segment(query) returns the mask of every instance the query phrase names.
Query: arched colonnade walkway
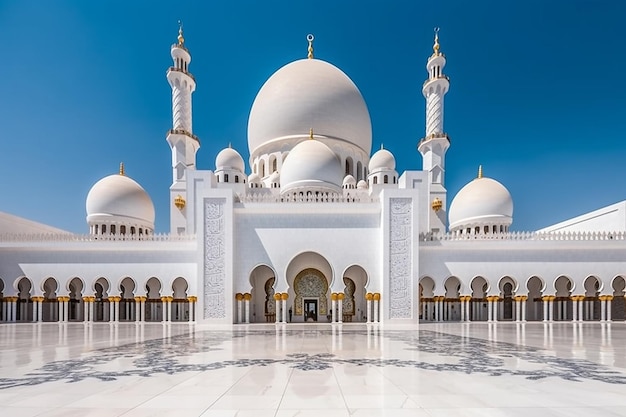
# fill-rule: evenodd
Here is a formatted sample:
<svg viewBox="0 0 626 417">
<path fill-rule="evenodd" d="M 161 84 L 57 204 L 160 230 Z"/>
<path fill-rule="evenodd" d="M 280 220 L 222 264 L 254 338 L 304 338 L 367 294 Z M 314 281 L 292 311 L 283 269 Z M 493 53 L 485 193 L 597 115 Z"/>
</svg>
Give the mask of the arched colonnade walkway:
<svg viewBox="0 0 626 417">
<path fill-rule="evenodd" d="M 159 278 L 153 276 L 141 283 L 130 277 L 124 277 L 117 282 L 117 286 L 113 287 L 108 279 L 101 277 L 89 283 L 79 277 L 69 279 L 63 288 L 55 277 L 49 277 L 43 280 L 40 288 L 36 288 L 32 280 L 27 277 L 20 277 L 15 282 L 15 290 L 7 288 L 5 280 L 0 279 L 0 321 L 5 322 L 174 322 L 196 321 L 197 296 L 188 295 L 189 284 L 185 278 L 178 277 L 172 281 L 171 288 L 165 288 Z"/>
<path fill-rule="evenodd" d="M 420 321 L 575 321 L 626 321 L 626 277 L 619 275 L 613 278 L 607 283 L 595 276 L 588 276 L 583 282 L 582 288 L 576 290 L 573 280 L 563 274 L 552 282 L 552 290 L 547 290 L 546 280 L 534 275 L 521 284 L 513 278 L 506 275 L 497 281 L 496 291 L 492 291 L 490 282 L 482 276 L 476 276 L 471 280 L 466 294 L 462 294 L 462 284 L 459 278 L 452 276 L 445 280 L 442 288 L 437 288 L 434 280 L 427 276 L 422 278 L 419 285 L 420 307 Z"/>
<path fill-rule="evenodd" d="M 328 322 L 332 323 L 351 322 L 378 322 L 380 318 L 379 309 L 380 293 L 368 291 L 369 275 L 362 266 L 354 264 L 337 273 L 335 269 L 325 257 L 315 252 L 304 252 L 294 257 L 286 269 L 286 276 L 279 280 L 274 268 L 267 264 L 258 264 L 249 273 L 249 290 L 235 293 L 235 323 L 247 323 Z"/>
</svg>

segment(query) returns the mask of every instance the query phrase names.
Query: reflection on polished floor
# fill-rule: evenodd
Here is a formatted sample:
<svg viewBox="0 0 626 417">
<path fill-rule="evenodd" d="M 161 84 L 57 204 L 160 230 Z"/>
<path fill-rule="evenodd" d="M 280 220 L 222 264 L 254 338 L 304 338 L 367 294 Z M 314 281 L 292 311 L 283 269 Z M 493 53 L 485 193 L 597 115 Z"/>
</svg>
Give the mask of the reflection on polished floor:
<svg viewBox="0 0 626 417">
<path fill-rule="evenodd" d="M 358 324 L 328 325 L 245 325 L 219 328 L 190 324 L 61 324 L 0 324 L 0 414 L 10 416 L 289 416 L 524 416 L 534 413 L 543 416 L 626 416 L 626 323 L 443 323 L 421 324 L 419 329 Z"/>
</svg>

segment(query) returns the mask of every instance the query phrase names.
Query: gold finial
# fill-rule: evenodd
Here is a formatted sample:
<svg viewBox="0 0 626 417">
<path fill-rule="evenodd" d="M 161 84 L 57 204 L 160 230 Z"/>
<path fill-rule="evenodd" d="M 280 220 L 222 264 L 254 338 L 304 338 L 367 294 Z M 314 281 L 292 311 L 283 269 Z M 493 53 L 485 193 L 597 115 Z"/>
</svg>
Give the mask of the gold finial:
<svg viewBox="0 0 626 417">
<path fill-rule="evenodd" d="M 184 46 L 183 28 L 182 23 L 179 19 L 178 23 L 179 25 L 179 30 L 177 40 L 178 38 L 178 45 L 183 46 Z"/>
<path fill-rule="evenodd" d="M 308 34 L 307 36 L 308 46 L 308 59 L 313 59 L 313 45 L 314 37 L 312 34 Z"/>
<path fill-rule="evenodd" d="M 125 176 L 124 162 L 120 162 L 119 175 Z"/>
<path fill-rule="evenodd" d="M 478 179 L 483 178 L 483 172 L 482 165 L 479 165 L 478 173 L 478 177 L 477 177 Z"/>
<path fill-rule="evenodd" d="M 443 207 L 443 203 L 439 198 L 435 198 L 432 202 L 431 204 L 431 208 L 436 212 L 438 212 Z"/>
<path fill-rule="evenodd" d="M 438 34 L 438 33 L 440 29 L 441 28 L 437 27 L 435 28 L 434 29 L 435 35 L 433 48 L 434 54 L 435 55 L 440 55 L 439 49 L 440 49 Z"/>
<path fill-rule="evenodd" d="M 309 137 L 309 139 L 314 139 L 313 132 L 313 128 L 310 128 Z"/>
</svg>

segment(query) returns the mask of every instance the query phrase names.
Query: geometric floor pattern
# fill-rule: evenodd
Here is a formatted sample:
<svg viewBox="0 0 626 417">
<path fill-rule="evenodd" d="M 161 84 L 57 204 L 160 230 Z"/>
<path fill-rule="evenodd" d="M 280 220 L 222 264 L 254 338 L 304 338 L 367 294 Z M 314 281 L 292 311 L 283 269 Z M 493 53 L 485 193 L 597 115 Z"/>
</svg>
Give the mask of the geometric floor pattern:
<svg viewBox="0 0 626 417">
<path fill-rule="evenodd" d="M 626 323 L 531 323 L 425 323 L 410 328 L 360 324 L 261 324 L 218 327 L 194 324 L 76 323 L 0 324 L 0 416 L 253 416 L 257 417 L 356 416 L 529 416 L 626 416 Z"/>
</svg>

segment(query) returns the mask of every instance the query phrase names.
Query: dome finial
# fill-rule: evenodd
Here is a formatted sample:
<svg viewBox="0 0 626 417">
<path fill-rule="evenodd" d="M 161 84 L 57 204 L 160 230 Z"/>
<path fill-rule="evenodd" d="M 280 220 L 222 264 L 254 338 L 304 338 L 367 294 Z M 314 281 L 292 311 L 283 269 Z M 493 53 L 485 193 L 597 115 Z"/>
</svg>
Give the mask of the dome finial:
<svg viewBox="0 0 626 417">
<path fill-rule="evenodd" d="M 480 179 L 483 178 L 483 172 L 482 165 L 479 165 L 478 172 L 478 177 L 476 178 Z"/>
<path fill-rule="evenodd" d="M 309 136 L 309 140 L 310 138 L 311 140 L 314 139 L 313 132 L 313 128 L 310 128 Z"/>
<path fill-rule="evenodd" d="M 185 46 L 184 45 L 183 26 L 181 21 L 179 20 L 178 22 L 179 26 L 179 30 L 177 40 L 178 38 L 178 45 L 183 46 Z"/>
<path fill-rule="evenodd" d="M 434 30 L 435 35 L 434 39 L 434 43 L 433 47 L 434 55 L 440 55 L 439 49 L 440 49 L 438 34 L 440 29 L 439 27 L 435 27 Z"/>
<path fill-rule="evenodd" d="M 384 149 L 384 145 L 381 141 L 381 145 L 380 149 L 383 150 Z"/>
<path fill-rule="evenodd" d="M 120 162 L 119 173 L 119 175 L 125 176 L 124 162 Z"/>
<path fill-rule="evenodd" d="M 314 35 L 310 34 L 307 35 L 308 47 L 308 59 L 312 59 L 314 58 L 313 53 L 313 47 Z"/>
</svg>

